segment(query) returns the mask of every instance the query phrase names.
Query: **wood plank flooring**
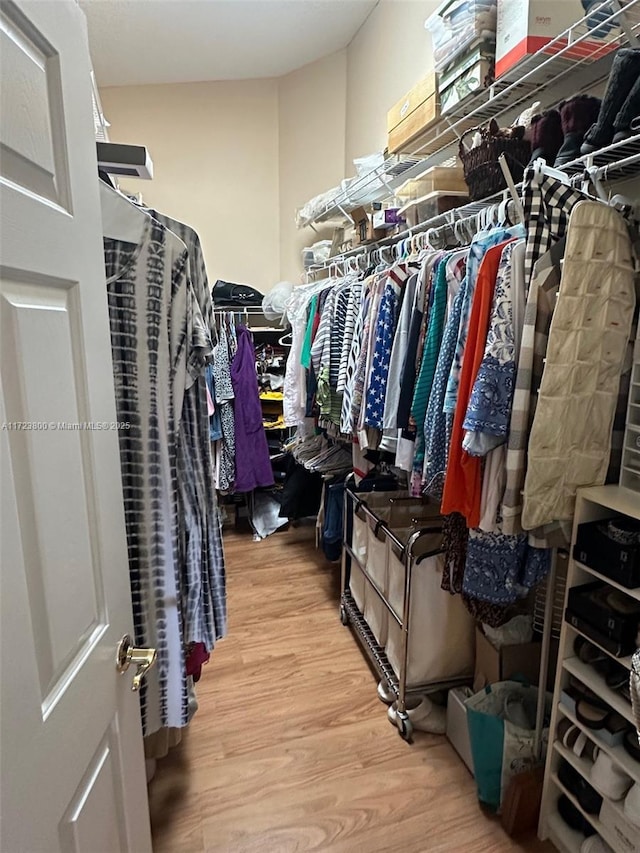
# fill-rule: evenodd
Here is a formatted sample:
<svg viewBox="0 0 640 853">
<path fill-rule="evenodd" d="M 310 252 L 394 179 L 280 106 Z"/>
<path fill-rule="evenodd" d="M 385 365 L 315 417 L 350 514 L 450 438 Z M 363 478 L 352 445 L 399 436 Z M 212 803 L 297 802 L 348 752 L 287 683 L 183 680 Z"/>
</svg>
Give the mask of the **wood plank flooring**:
<svg viewBox="0 0 640 853">
<path fill-rule="evenodd" d="M 516 843 L 506 836 L 497 821 L 485 817 L 478 807 L 472 778 L 445 738 L 418 732 L 412 747 L 404 743 L 386 719 L 386 707 L 377 699 L 374 679 L 350 630 L 338 620 L 339 570 L 314 549 L 312 528 L 300 527 L 255 543 L 249 534 L 225 535 L 228 576 L 229 637 L 218 645 L 198 685 L 199 710 L 180 745 L 161 761 L 149 791 L 155 853 L 300 853 L 314 850 L 329 853 L 492 853 L 553 850 L 540 842 Z"/>
</svg>

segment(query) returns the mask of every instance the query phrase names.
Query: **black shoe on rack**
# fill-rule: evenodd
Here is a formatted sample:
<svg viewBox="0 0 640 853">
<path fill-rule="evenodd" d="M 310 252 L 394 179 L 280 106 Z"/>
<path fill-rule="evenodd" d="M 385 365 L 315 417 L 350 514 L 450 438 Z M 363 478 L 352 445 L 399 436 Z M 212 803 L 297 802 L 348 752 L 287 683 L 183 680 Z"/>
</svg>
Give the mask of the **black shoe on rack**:
<svg viewBox="0 0 640 853">
<path fill-rule="evenodd" d="M 581 147 L 587 131 L 597 119 L 601 108 L 601 103 L 599 99 L 588 95 L 577 95 L 561 103 L 559 108 L 564 138 L 563 143 L 557 155 L 554 165 L 559 168 L 574 160 L 580 156 Z"/>
<path fill-rule="evenodd" d="M 580 805 L 587 814 L 598 815 L 603 802 L 603 798 L 586 780 L 582 775 L 565 760 L 563 760 L 558 771 L 558 777 L 563 786 L 577 799 Z"/>
<path fill-rule="evenodd" d="M 617 143 L 636 135 L 640 134 L 640 116 L 633 119 L 628 130 L 623 130 L 617 131 L 612 142 Z"/>
<path fill-rule="evenodd" d="M 618 142 L 629 137 L 638 132 L 640 121 L 640 77 L 639 75 L 617 116 L 614 123 L 615 134 L 612 141 Z"/>
<path fill-rule="evenodd" d="M 615 124 L 618 117 L 640 76 L 640 48 L 625 48 L 619 50 L 615 56 L 597 120 L 586 133 L 580 152 L 585 155 L 608 145 L 612 142 L 616 128 Z M 629 109 L 629 125 L 635 116 L 630 104 Z M 621 126 L 620 131 L 627 129 Z"/>
<path fill-rule="evenodd" d="M 548 165 L 553 165 L 563 142 L 563 134 L 560 113 L 555 109 L 551 109 L 532 118 L 528 134 L 531 143 L 532 153 L 530 164 L 542 156 Z"/>
<path fill-rule="evenodd" d="M 558 812 L 563 820 L 570 828 L 580 832 L 587 837 L 594 835 L 596 831 L 577 808 L 573 804 L 569 798 L 563 794 L 559 799 L 557 805 Z"/>
</svg>

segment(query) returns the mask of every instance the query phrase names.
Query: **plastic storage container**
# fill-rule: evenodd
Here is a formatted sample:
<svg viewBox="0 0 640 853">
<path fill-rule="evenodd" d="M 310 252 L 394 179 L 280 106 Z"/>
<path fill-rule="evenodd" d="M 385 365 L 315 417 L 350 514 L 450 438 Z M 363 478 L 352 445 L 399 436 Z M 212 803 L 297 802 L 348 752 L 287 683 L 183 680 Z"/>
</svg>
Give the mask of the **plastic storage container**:
<svg viewBox="0 0 640 853">
<path fill-rule="evenodd" d="M 491 42 L 495 43 L 497 24 L 497 0 L 447 0 L 426 20 L 425 25 L 432 37 L 435 71 L 441 71 L 478 41 Z"/>
</svg>

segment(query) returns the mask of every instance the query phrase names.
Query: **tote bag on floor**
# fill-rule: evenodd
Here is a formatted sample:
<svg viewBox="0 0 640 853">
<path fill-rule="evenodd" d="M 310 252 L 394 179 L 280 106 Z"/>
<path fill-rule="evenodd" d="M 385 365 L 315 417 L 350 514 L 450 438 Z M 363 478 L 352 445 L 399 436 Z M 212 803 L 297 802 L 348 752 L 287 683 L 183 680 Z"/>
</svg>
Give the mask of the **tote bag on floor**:
<svg viewBox="0 0 640 853">
<path fill-rule="evenodd" d="M 510 780 L 515 775 L 533 767 L 539 763 L 534 751 L 536 706 L 538 689 L 513 681 L 491 684 L 465 701 L 473 762 L 479 801 L 495 810 L 499 810 Z M 545 726 L 542 738 L 544 759 L 549 733 L 548 725 L 552 702 L 551 694 L 547 694 L 546 701 Z M 523 725 L 516 724 L 513 720 L 523 721 Z"/>
</svg>

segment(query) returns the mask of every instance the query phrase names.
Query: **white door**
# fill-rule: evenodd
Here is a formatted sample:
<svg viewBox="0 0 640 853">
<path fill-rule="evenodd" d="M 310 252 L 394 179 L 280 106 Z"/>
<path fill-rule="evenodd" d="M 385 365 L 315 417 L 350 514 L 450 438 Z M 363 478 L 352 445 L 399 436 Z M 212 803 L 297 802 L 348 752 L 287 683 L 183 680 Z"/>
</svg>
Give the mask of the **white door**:
<svg viewBox="0 0 640 853">
<path fill-rule="evenodd" d="M 92 111 L 89 58 L 84 17 L 74 0 L 1 2 L 0 6 L 0 344 L 2 477 L 1 656 L 1 813 L 0 850 L 4 853 L 52 853 L 58 851 L 147 853 L 151 848 L 138 695 L 131 691 L 133 669 L 121 676 L 115 669 L 116 646 L 122 634 L 133 631 L 117 436 L 115 429 L 60 428 L 59 424 L 116 424 Z"/>
</svg>

